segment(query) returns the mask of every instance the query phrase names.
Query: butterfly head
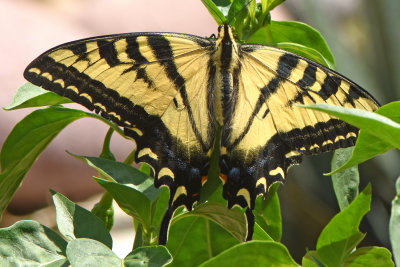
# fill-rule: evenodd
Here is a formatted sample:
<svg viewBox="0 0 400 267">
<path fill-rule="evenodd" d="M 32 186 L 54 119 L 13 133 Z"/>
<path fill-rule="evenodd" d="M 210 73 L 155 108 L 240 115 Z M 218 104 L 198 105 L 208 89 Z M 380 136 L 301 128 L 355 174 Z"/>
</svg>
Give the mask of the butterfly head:
<svg viewBox="0 0 400 267">
<path fill-rule="evenodd" d="M 229 38 L 234 40 L 235 39 L 232 26 L 228 24 L 220 24 L 218 28 L 218 39 Z"/>
<path fill-rule="evenodd" d="M 227 58 L 231 52 L 229 52 L 233 50 L 237 52 L 238 54 L 238 49 L 236 39 L 234 35 L 232 26 L 231 26 L 227 24 L 223 24 L 219 26 L 218 31 L 218 37 L 216 41 L 217 49 L 221 54 L 220 55 L 222 59 Z M 228 55 L 223 55 L 226 53 Z"/>
</svg>

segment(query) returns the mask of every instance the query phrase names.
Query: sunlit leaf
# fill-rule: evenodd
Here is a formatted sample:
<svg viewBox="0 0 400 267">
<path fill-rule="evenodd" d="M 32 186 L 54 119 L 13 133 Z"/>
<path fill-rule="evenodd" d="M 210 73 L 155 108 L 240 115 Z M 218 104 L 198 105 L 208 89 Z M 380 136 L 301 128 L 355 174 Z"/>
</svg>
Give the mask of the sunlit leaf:
<svg viewBox="0 0 400 267">
<path fill-rule="evenodd" d="M 293 260 L 285 246 L 280 243 L 272 241 L 253 241 L 239 244 L 231 248 L 226 250 L 215 257 L 200 265 L 202 267 L 240 266 L 298 266 L 298 264 Z"/>
<path fill-rule="evenodd" d="M 20 221 L 9 227 L 0 229 L 0 266 L 49 266 L 53 264 L 52 266 L 68 266 L 65 254 L 66 250 L 67 242 L 53 230 L 34 221 Z"/>
<path fill-rule="evenodd" d="M 112 238 L 104 224 L 100 219 L 89 211 L 74 203 L 61 194 L 54 191 L 51 191 L 56 209 L 56 215 L 57 225 L 60 232 L 67 240 L 71 240 L 79 238 L 90 238 L 98 241 L 106 245 L 110 248 L 112 248 Z"/>
</svg>

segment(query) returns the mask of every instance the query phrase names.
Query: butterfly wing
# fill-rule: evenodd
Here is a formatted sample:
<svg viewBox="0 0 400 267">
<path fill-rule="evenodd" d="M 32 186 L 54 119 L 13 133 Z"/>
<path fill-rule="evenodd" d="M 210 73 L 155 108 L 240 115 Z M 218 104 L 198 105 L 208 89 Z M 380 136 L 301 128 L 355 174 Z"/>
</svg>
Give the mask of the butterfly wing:
<svg viewBox="0 0 400 267">
<path fill-rule="evenodd" d="M 379 106 L 374 98 L 357 85 L 339 74 L 317 63 L 294 54 L 270 47 L 254 45 L 242 45 L 240 49 L 238 71 L 239 75 L 233 78 L 234 92 L 238 91 L 232 102 L 232 117 L 229 125 L 225 125 L 223 129 L 222 152 L 220 163 L 223 180 L 225 180 L 223 193 L 228 202 L 228 206 L 237 205 L 253 209 L 257 195 L 265 193 L 271 184 L 278 181 L 283 182 L 286 172 L 291 165 L 300 163 L 302 154 L 314 154 L 354 145 L 358 133 L 358 129 L 327 114 L 317 111 L 301 108 L 295 104 L 313 104 L 324 103 L 373 111 Z"/>
<path fill-rule="evenodd" d="M 136 141 L 137 147 L 135 158 L 136 162 L 146 162 L 154 168 L 156 186 L 167 185 L 170 190 L 169 208 L 161 230 L 160 243 L 166 242 L 169 223 L 175 209 L 184 204 L 190 211 L 194 202 L 198 200 L 203 177 L 207 175 L 210 155 L 215 136 L 215 120 L 209 110 L 213 110 L 212 95 L 212 80 L 203 77 L 213 77 L 215 70 L 209 68 L 209 58 L 208 51 L 213 48 L 214 43 L 206 39 L 189 35 L 170 33 L 133 33 L 90 38 L 65 44 L 52 49 L 41 55 L 28 66 L 24 73 L 25 78 L 34 84 L 67 97 L 79 103 L 124 127 L 125 133 Z"/>
</svg>

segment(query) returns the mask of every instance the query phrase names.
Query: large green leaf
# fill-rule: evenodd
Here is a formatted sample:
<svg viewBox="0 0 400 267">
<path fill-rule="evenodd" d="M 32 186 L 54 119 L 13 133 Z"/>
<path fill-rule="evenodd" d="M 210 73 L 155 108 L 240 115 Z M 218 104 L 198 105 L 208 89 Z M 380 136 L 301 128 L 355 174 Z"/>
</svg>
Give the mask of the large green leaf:
<svg viewBox="0 0 400 267">
<path fill-rule="evenodd" d="M 322 104 L 306 106 L 305 107 L 326 112 L 356 126 L 361 129 L 353 154 L 350 160 L 330 174 L 337 172 L 360 163 L 387 151 L 392 148 L 396 147 L 400 147 L 400 119 L 400 102 L 393 102 L 380 108 L 374 113 L 357 109 L 350 109 L 341 107 Z"/>
<path fill-rule="evenodd" d="M 211 258 L 234 245 L 239 243 L 239 240 L 243 243 L 246 233 L 246 224 L 244 215 L 240 209 L 228 210 L 225 204 L 209 202 L 198 206 L 191 212 L 183 213 L 175 217 L 172 221 L 170 231 L 170 239 L 166 245 L 174 257 L 173 266 L 184 266 L 197 265 Z M 255 240 L 272 240 L 272 238 L 256 223 L 253 238 Z M 194 244 L 192 240 L 196 240 Z"/>
<path fill-rule="evenodd" d="M 321 52 L 313 48 L 307 47 L 307 46 L 295 43 L 283 42 L 279 43 L 278 42 L 275 46 L 278 48 L 288 51 L 307 58 L 333 69 L 335 68 L 335 65 L 326 58 L 324 56 Z"/>
<path fill-rule="evenodd" d="M 326 42 L 322 36 L 317 30 L 306 24 L 300 22 L 290 21 L 271 21 L 271 24 L 262 27 L 255 32 L 246 42 L 274 46 L 307 57 L 331 68 L 333 68 L 335 63 L 333 56 Z"/>
<path fill-rule="evenodd" d="M 396 148 L 400 148 L 400 124 L 387 117 L 380 115 L 376 113 L 370 112 L 363 110 L 346 108 L 338 106 L 329 105 L 325 104 L 317 104 L 315 105 L 310 105 L 305 107 L 325 112 L 335 116 L 363 130 L 368 132 L 377 138 L 381 138 Z M 396 105 L 396 106 L 400 105 L 400 102 Z"/>
<path fill-rule="evenodd" d="M 301 22 L 293 21 L 272 21 L 269 27 L 271 32 L 273 44 L 286 43 L 288 42 L 303 45 L 308 48 L 314 49 L 320 53 L 329 63 L 328 67 L 333 67 L 335 64 L 334 58 L 325 40 L 319 31 L 309 25 Z"/>
<path fill-rule="evenodd" d="M 112 249 L 112 238 L 103 222 L 96 216 L 87 210 L 74 203 L 61 194 L 54 191 L 51 191 L 56 209 L 56 215 L 57 225 L 60 232 L 67 240 L 71 240 L 79 238 L 89 238 L 97 240 Z"/>
<path fill-rule="evenodd" d="M 16 125 L 4 142 L 0 157 L 0 161 L 2 168 L 2 172 L 0 175 L 0 217 L 17 189 L 20 185 L 24 177 L 37 158 L 47 146 L 64 127 L 76 120 L 87 116 L 87 113 L 82 111 L 57 107 L 51 107 L 45 109 L 37 110 L 28 115 Z"/>
<path fill-rule="evenodd" d="M 141 247 L 136 249 L 126 256 L 124 260 L 125 267 L 155 267 L 162 266 L 166 265 L 172 261 L 172 257 L 168 250 L 165 246 L 150 246 L 146 247 Z"/>
<path fill-rule="evenodd" d="M 395 147 L 383 139 L 378 138 L 372 134 L 362 129 L 359 133 L 356 144 L 353 150 L 352 156 L 349 158 L 347 162 L 343 162 L 342 165 L 338 165 L 335 169 L 333 167 L 331 172 L 326 175 L 334 174 L 341 171 L 364 162 L 372 158 L 388 151 Z"/>
<path fill-rule="evenodd" d="M 92 239 L 84 238 L 78 238 L 80 239 L 75 239 L 69 242 L 66 250 L 66 254 L 69 261 L 73 267 L 103 266 L 105 267 L 112 266 L 123 266 L 123 260 L 118 257 L 111 249 L 102 243 L 98 241 Z"/>
<path fill-rule="evenodd" d="M 335 216 L 323 230 L 318 239 L 316 248 L 319 255 L 325 264 L 329 266 L 340 266 L 344 260 L 364 237 L 364 234 L 359 232 L 358 228 L 362 218 L 370 210 L 371 196 L 371 185 L 368 185 L 358 197 L 346 208 Z"/>
<path fill-rule="evenodd" d="M 0 176 L 0 216 L 1 216 L 15 192 L 17 190 L 26 174 L 38 157 L 52 140 L 56 137 L 59 132 L 72 122 L 78 119 L 86 117 L 90 117 L 98 119 L 108 124 L 121 135 L 124 136 L 122 130 L 113 123 L 94 113 L 87 113 L 80 110 L 54 106 L 34 111 L 18 123 L 13 129 L 5 141 L 0 156 L 0 162 L 2 169 Z"/>
<path fill-rule="evenodd" d="M 232 234 L 235 238 L 241 242 L 245 241 L 246 231 L 246 225 L 245 218 L 242 212 L 237 209 L 228 209 L 225 204 L 209 202 L 200 205 L 196 207 L 193 211 L 189 213 L 185 213 L 175 217 L 171 223 L 174 224 L 183 218 L 189 216 L 200 216 L 211 220 L 223 227 L 227 231 Z"/>
<path fill-rule="evenodd" d="M 385 152 L 394 148 L 394 146 L 387 141 L 381 138 L 378 138 L 372 134 L 367 130 L 361 130 L 352 156 L 346 163 L 341 166 L 339 170 L 358 164 Z M 396 101 L 385 105 L 381 107 L 375 112 L 378 114 L 385 116 L 398 123 L 400 123 L 400 102 Z"/>
<path fill-rule="evenodd" d="M 392 207 L 389 227 L 391 244 L 392 246 L 393 256 L 398 267 L 399 265 L 400 267 L 400 178 L 397 178 L 396 185 L 396 190 L 397 192 L 395 197 L 393 201 L 392 202 Z"/>
<path fill-rule="evenodd" d="M 242 243 L 226 250 L 215 257 L 207 261 L 200 265 L 202 267 L 207 267 L 238 266 L 298 266 L 298 264 L 293 260 L 285 246 L 280 243 L 272 241 L 252 241 L 250 242 Z"/>
<path fill-rule="evenodd" d="M 48 106 L 53 105 L 57 105 L 67 103 L 71 103 L 73 102 L 69 99 L 61 96 L 53 92 L 48 91 L 34 85 L 28 82 L 21 86 L 17 91 L 12 101 L 9 105 L 4 108 L 6 110 L 12 110 L 30 107 Z"/>
<path fill-rule="evenodd" d="M 236 238 L 235 238 L 223 228 L 214 222 L 199 216 L 185 216 L 180 219 L 172 222 L 169 232 L 170 237 L 167 243 L 167 247 L 173 256 L 173 262 L 168 266 L 176 266 L 180 267 L 185 266 L 197 266 L 201 263 L 215 256 L 234 245 L 239 243 Z"/>
<path fill-rule="evenodd" d="M 48 267 L 65 266 L 69 266 L 65 255 L 66 252 L 67 242 L 53 230 L 34 221 L 20 221 L 9 227 L 0 229 L 0 266 L 44 266 Z"/>
<path fill-rule="evenodd" d="M 85 112 L 78 110 L 70 109 L 59 107 L 51 107 L 34 111 L 18 123 L 13 129 L 3 144 L 0 160 L 3 172 L 9 168 L 14 168 L 20 164 L 28 165 L 26 162 L 36 158 L 48 143 L 66 126 L 73 121 L 88 116 Z"/>
</svg>

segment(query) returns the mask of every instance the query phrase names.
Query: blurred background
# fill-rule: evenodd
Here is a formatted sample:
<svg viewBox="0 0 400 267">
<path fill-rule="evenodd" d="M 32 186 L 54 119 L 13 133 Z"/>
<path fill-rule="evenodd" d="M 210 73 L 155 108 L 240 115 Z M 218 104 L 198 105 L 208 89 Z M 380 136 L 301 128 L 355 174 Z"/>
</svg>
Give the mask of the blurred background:
<svg viewBox="0 0 400 267">
<path fill-rule="evenodd" d="M 151 1 L 129 0 L 0 0 L 0 61 L 0 106 L 4 107 L 9 104 L 18 87 L 25 82 L 22 76 L 25 67 L 36 57 L 51 47 L 69 41 L 92 36 L 115 33 L 146 31 L 166 31 L 188 33 L 206 37 L 217 31 L 217 25 L 199 0 L 155 0 Z M 319 30 L 326 39 L 336 59 L 336 70 L 353 80 L 373 94 L 383 104 L 399 99 L 400 91 L 400 13 L 400 1 L 386 0 L 288 0 L 273 11 L 272 20 L 296 20 L 305 22 Z M 55 216 L 52 208 L 45 208 L 52 203 L 48 188 L 64 194 L 74 201 L 84 201 L 90 198 L 95 199 L 82 204 L 90 209 L 102 190 L 90 177 L 96 174 L 86 165 L 66 154 L 64 150 L 83 155 L 99 155 L 103 138 L 108 128 L 99 121 L 84 119 L 70 125 L 52 142 L 32 168 L 11 203 L 0 224 L 1 228 L 6 227 L 23 218 L 33 218 L 49 226 L 55 225 Z M 327 153 L 316 157 L 305 157 L 302 165 L 290 169 L 286 185 L 280 188 L 283 220 L 283 242 L 298 262 L 308 249 L 315 249 L 316 241 L 322 229 L 339 210 L 329 177 L 321 175 L 330 170 L 331 154 Z M 400 154 L 396 151 L 392 151 L 360 165 L 361 190 L 371 181 L 373 188 L 373 200 L 371 210 L 362 222 L 361 232 L 369 232 L 362 245 L 376 245 L 390 248 L 388 233 L 388 223 L 391 201 L 395 196 L 394 183 L 400 172 Z M 0 110 L 0 146 L 17 122 L 33 110 L 27 109 L 13 111 Z M 118 159 L 122 159 L 134 148 L 134 144 L 114 135 L 112 142 L 112 149 Z M 118 247 L 120 256 L 124 256 L 130 251 L 133 233 L 126 235 L 116 232 L 112 235 L 126 236 L 126 245 L 121 241 Z M 130 218 L 121 214 L 122 219 L 116 219 L 116 229 L 132 230 Z"/>
</svg>

